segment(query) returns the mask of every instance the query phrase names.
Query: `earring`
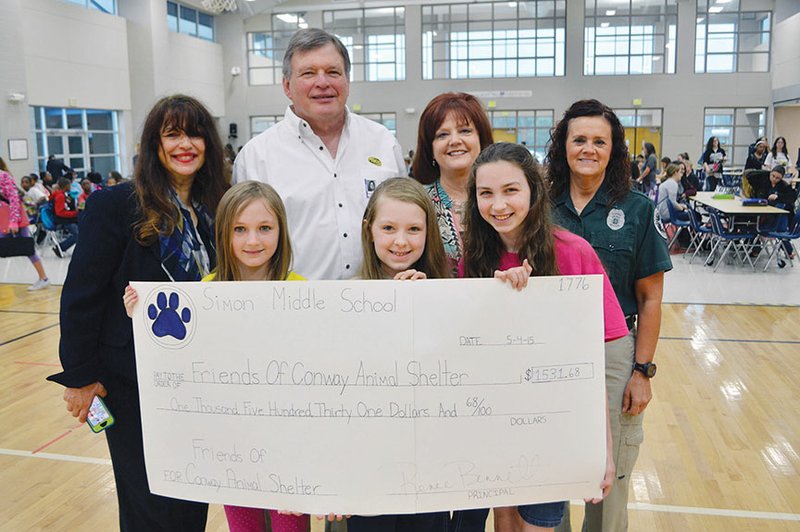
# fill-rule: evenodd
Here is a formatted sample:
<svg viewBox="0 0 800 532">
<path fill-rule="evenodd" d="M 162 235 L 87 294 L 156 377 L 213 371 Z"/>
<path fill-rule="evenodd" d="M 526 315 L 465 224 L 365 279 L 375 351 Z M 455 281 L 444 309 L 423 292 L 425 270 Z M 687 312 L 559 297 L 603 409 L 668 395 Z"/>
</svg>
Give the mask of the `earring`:
<svg viewBox="0 0 800 532">
<path fill-rule="evenodd" d="M 436 160 L 433 160 L 432 162 L 432 166 L 435 167 L 437 166 L 437 164 Z"/>
</svg>

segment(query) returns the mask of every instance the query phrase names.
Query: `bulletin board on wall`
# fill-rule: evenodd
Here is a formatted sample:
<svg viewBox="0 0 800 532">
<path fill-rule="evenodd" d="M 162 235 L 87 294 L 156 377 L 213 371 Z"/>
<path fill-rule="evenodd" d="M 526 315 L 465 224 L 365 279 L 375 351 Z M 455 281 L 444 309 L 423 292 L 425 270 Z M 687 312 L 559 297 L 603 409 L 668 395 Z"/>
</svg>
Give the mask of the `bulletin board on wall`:
<svg viewBox="0 0 800 532">
<path fill-rule="evenodd" d="M 8 160 L 27 160 L 29 156 L 28 153 L 28 143 L 26 139 L 8 139 Z"/>
</svg>

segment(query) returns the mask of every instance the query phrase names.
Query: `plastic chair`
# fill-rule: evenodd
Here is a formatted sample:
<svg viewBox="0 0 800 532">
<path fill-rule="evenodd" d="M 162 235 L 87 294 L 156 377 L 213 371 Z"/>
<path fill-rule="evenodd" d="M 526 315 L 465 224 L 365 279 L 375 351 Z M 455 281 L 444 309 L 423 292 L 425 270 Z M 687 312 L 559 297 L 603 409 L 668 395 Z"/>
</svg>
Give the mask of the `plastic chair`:
<svg viewBox="0 0 800 532">
<path fill-rule="evenodd" d="M 671 249 L 677 240 L 680 233 L 685 229 L 691 233 L 691 225 L 689 221 L 679 219 L 679 215 L 684 211 L 678 211 L 674 206 L 671 200 L 667 197 L 666 201 L 670 219 L 669 223 L 675 227 L 676 227 L 676 231 L 668 243 L 668 249 Z"/>
<path fill-rule="evenodd" d="M 702 160 L 699 167 L 695 169 L 695 174 L 697 178 L 700 185 L 700 191 L 709 191 L 706 174 L 702 168 Z"/>
<path fill-rule="evenodd" d="M 53 205 L 48 202 L 44 202 L 39 208 L 39 222 L 36 227 L 44 231 L 44 238 L 39 245 L 44 249 L 48 249 L 58 244 L 64 237 L 61 232 L 56 223 L 55 215 Z"/>
<path fill-rule="evenodd" d="M 721 186 L 717 185 L 717 191 L 721 193 L 731 193 L 737 195 L 741 195 L 741 186 L 742 180 L 741 176 L 722 173 Z"/>
<path fill-rule="evenodd" d="M 716 252 L 724 242 L 725 246 L 714 268 L 715 272 L 730 250 L 734 250 L 737 259 L 743 263 L 748 262 L 755 272 L 755 266 L 750 256 L 747 241 L 752 241 L 757 237 L 757 233 L 753 232 L 733 232 L 725 228 L 723 225 L 718 212 L 710 210 L 709 215 L 711 219 L 714 242 L 711 252 L 705 264 L 710 265 Z"/>
<path fill-rule="evenodd" d="M 707 227 L 703 224 L 699 213 L 693 209 L 690 208 L 686 211 L 689 216 L 690 232 L 692 238 L 684 254 L 684 258 L 694 246 L 695 249 L 692 255 L 689 259 L 690 264 L 699 251 L 701 250 L 703 246 L 712 236 L 712 232 L 711 228 Z"/>
<path fill-rule="evenodd" d="M 788 217 L 782 216 L 777 228 L 773 231 L 767 231 L 765 235 L 773 242 L 772 248 L 763 271 L 766 271 L 772 261 L 782 252 L 792 267 L 794 266 L 792 255 L 788 254 L 786 250 L 787 245 L 791 245 L 791 240 L 796 240 L 800 238 L 800 212 L 796 212 L 793 221 L 793 228 L 789 230 L 788 223 Z M 785 261 L 778 257 L 777 264 L 782 269 L 785 265 Z"/>
</svg>

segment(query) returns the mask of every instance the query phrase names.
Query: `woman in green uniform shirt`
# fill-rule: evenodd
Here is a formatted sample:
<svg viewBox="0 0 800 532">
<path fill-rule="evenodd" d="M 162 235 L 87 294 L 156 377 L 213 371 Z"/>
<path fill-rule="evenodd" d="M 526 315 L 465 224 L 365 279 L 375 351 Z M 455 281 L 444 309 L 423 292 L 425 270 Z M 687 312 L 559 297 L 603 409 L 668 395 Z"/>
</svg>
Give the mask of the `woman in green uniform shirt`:
<svg viewBox="0 0 800 532">
<path fill-rule="evenodd" d="M 612 110 L 596 100 L 582 100 L 571 105 L 553 131 L 548 156 L 552 198 L 556 223 L 590 242 L 605 266 L 631 332 L 628 343 L 614 343 L 606 348 L 606 380 L 617 476 L 611 493 L 602 503 L 586 505 L 584 531 L 618 532 L 627 530 L 627 502 L 630 477 L 642 438 L 642 414 L 652 397 L 650 380 L 655 374 L 654 358 L 660 327 L 664 272 L 672 268 L 664 230 L 653 202 L 643 194 L 631 190 L 629 157 L 622 124 Z M 558 530 L 570 530 L 568 515 Z"/>
</svg>

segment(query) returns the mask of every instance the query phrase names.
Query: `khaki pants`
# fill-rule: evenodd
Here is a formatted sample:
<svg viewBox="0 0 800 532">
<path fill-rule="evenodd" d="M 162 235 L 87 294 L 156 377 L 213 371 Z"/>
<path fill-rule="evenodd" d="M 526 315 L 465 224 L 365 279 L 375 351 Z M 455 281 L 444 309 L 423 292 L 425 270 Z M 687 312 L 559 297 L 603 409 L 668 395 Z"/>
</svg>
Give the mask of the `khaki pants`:
<svg viewBox="0 0 800 532">
<path fill-rule="evenodd" d="M 635 339 L 632 333 L 625 337 L 605 344 L 606 366 L 606 385 L 608 397 L 614 459 L 616 467 L 616 479 L 609 495 L 604 501 L 598 504 L 586 504 L 585 516 L 582 528 L 582 532 L 625 532 L 628 528 L 627 504 L 630 477 L 639 453 L 639 447 L 643 440 L 643 414 L 631 416 L 621 412 L 624 391 L 632 372 L 635 350 Z M 571 532 L 570 516 L 568 503 L 562 524 L 554 530 L 558 532 Z"/>
</svg>

